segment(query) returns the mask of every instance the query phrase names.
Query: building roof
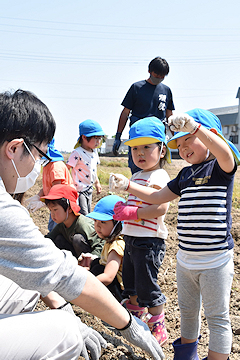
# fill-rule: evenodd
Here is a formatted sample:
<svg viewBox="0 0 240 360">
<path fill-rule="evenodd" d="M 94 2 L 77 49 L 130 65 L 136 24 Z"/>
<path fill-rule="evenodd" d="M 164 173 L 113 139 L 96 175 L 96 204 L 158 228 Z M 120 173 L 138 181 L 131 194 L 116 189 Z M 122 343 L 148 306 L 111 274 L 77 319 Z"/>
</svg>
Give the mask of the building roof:
<svg viewBox="0 0 240 360">
<path fill-rule="evenodd" d="M 240 98 L 240 88 L 239 86 L 238 91 L 236 97 L 236 98 Z"/>
<path fill-rule="evenodd" d="M 209 109 L 209 111 L 218 116 L 219 115 L 224 115 L 236 113 L 237 115 L 238 111 L 238 107 L 239 109 L 238 105 L 234 105 L 236 106 L 232 106 L 217 108 Z"/>
<path fill-rule="evenodd" d="M 231 125 L 235 125 L 239 123 L 237 121 L 238 113 L 232 113 L 234 114 L 229 114 L 217 115 L 217 116 L 219 119 L 222 125 L 222 126 Z"/>
<path fill-rule="evenodd" d="M 222 126 L 230 125 L 234 125 L 237 124 L 238 112 L 239 106 L 235 105 L 237 106 L 231 106 L 218 108 L 210 109 L 208 110 L 210 111 L 218 117 L 221 122 Z"/>
</svg>

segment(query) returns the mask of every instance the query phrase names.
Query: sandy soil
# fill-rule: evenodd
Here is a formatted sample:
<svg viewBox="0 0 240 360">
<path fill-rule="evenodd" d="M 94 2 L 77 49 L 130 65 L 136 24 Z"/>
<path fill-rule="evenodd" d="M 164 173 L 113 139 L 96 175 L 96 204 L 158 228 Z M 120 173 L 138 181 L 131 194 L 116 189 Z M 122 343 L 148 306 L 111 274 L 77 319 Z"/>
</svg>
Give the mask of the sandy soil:
<svg viewBox="0 0 240 360">
<path fill-rule="evenodd" d="M 168 228 L 169 234 L 167 241 L 166 240 L 167 248 L 166 255 L 162 266 L 159 272 L 159 282 L 163 291 L 167 298 L 165 309 L 166 326 L 169 333 L 169 342 L 164 348 L 164 352 L 167 360 L 173 360 L 173 351 L 172 342 L 180 336 L 180 315 L 177 298 L 177 288 L 175 268 L 176 268 L 176 254 L 178 249 L 177 242 L 176 226 L 177 222 L 177 202 L 175 199 L 171 204 L 168 212 L 166 216 L 166 223 Z M 148 355 L 144 353 L 141 349 L 134 347 L 130 344 L 115 331 L 103 324 L 101 320 L 87 313 L 74 305 L 74 310 L 77 315 L 81 317 L 82 321 L 91 326 L 102 334 L 109 344 L 108 348 L 103 350 L 101 360 L 113 359 L 114 360 L 123 360 L 127 359 L 138 360 L 149 359 Z M 235 243 L 235 253 L 234 257 L 235 267 L 235 274 L 232 288 L 230 306 L 230 312 L 232 324 L 233 339 L 232 352 L 230 358 L 232 360 L 240 360 L 240 260 L 240 209 L 232 209 L 232 216 L 233 220 L 232 231 Z M 202 337 L 199 343 L 198 350 L 199 359 L 203 359 L 207 355 L 208 347 L 208 336 L 209 334 L 206 319 L 202 310 L 202 324 L 201 333 Z M 43 208 L 32 215 L 34 221 L 43 233 L 47 234 L 47 226 L 49 214 L 47 208 Z M 167 170 L 172 178 L 183 165 L 183 160 L 173 160 L 173 164 Z M 39 191 L 41 184 L 41 178 L 39 178 L 37 183 L 26 195 L 26 197 L 31 196 Z M 99 197 L 94 192 L 93 201 L 93 205 L 102 197 L 108 194 L 108 187 L 103 185 L 103 191 Z M 45 305 L 40 301 L 38 305 L 37 310 L 45 309 Z M 240 178 L 240 168 L 237 173 L 237 177 Z"/>
</svg>

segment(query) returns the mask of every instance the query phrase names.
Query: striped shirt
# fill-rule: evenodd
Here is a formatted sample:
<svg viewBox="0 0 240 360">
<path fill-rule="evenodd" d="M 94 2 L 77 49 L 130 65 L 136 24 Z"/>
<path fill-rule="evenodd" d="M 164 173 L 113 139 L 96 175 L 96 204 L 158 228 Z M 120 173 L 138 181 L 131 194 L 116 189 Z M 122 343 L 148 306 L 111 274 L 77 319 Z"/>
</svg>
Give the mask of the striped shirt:
<svg viewBox="0 0 240 360">
<path fill-rule="evenodd" d="M 152 237 L 159 237 L 163 239 L 166 239 L 168 235 L 167 229 L 164 223 L 164 215 L 151 219 L 124 220 L 123 233 L 125 235 L 131 236 Z M 153 171 L 140 171 L 136 173 L 131 177 L 131 181 L 144 186 L 148 186 L 152 187 L 155 185 L 158 187 L 162 188 L 166 186 L 170 179 L 167 173 L 164 169 L 158 169 Z M 149 206 L 151 204 L 142 200 L 134 195 L 130 194 L 128 198 L 127 205 L 136 206 L 142 208 Z"/>
<path fill-rule="evenodd" d="M 175 179 L 168 183 L 169 189 L 181 197 L 178 206 L 178 224 L 177 229 L 178 233 L 179 245 L 178 260 L 180 260 L 182 266 L 201 269 L 202 268 L 219 266 L 226 258 L 228 251 L 233 248 L 233 240 L 230 233 L 231 225 L 231 205 L 234 177 L 236 166 L 231 174 L 227 174 L 220 168 L 216 159 L 203 163 L 184 168 Z"/>
</svg>

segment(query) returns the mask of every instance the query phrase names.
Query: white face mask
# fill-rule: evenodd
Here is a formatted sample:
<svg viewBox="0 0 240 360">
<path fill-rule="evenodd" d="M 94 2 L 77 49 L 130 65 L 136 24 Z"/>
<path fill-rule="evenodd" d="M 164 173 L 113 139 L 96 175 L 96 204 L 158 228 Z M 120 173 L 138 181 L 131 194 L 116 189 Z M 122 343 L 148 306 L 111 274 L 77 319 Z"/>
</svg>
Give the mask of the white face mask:
<svg viewBox="0 0 240 360">
<path fill-rule="evenodd" d="M 35 159 L 27 145 L 24 143 L 25 146 L 29 152 L 33 159 L 35 163 L 33 168 L 31 172 L 26 176 L 21 178 L 19 174 L 13 159 L 11 159 L 13 165 L 18 177 L 16 187 L 13 193 L 14 194 L 19 193 L 23 193 L 25 192 L 34 185 L 41 171 L 41 160 L 35 160 Z"/>
</svg>

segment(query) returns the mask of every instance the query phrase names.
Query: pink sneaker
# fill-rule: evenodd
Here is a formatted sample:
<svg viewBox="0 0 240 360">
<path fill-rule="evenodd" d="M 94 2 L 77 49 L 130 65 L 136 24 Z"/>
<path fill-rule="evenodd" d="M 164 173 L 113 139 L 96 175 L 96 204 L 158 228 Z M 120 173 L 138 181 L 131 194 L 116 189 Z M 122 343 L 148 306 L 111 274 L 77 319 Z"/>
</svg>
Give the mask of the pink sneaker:
<svg viewBox="0 0 240 360">
<path fill-rule="evenodd" d="M 161 346 L 166 345 L 168 338 L 168 334 L 165 326 L 164 317 L 164 313 L 163 311 L 160 315 L 152 316 L 148 322 L 147 323 L 152 334 L 156 339 Z"/>
</svg>

